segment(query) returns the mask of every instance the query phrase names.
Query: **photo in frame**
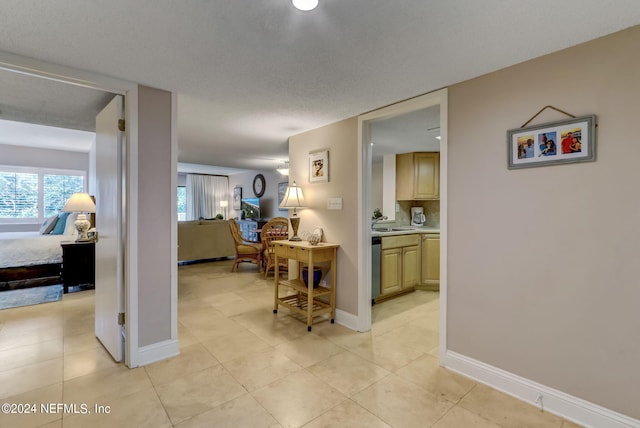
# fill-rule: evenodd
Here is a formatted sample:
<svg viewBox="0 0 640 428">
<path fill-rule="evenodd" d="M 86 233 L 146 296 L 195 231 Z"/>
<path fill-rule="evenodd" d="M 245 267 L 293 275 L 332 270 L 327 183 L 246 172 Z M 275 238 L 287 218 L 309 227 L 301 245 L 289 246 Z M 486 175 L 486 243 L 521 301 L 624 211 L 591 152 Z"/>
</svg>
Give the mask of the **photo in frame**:
<svg viewBox="0 0 640 428">
<path fill-rule="evenodd" d="M 328 149 L 323 151 L 313 152 L 309 153 L 309 183 L 325 183 L 329 182 L 329 153 Z"/>
<path fill-rule="evenodd" d="M 233 191 L 233 209 L 235 210 L 239 210 L 243 207 L 241 207 L 242 195 L 242 187 L 236 186 Z"/>
<path fill-rule="evenodd" d="M 507 131 L 507 139 L 508 169 L 515 169 L 569 163 L 595 161 L 595 149 L 596 137 L 595 133 L 596 115 L 591 115 L 523 128 L 512 129 Z"/>
<path fill-rule="evenodd" d="M 282 183 L 278 183 L 278 206 L 280 211 L 288 211 L 288 208 L 281 208 L 279 207 L 283 200 L 288 186 L 288 182 L 280 182 Z"/>
</svg>

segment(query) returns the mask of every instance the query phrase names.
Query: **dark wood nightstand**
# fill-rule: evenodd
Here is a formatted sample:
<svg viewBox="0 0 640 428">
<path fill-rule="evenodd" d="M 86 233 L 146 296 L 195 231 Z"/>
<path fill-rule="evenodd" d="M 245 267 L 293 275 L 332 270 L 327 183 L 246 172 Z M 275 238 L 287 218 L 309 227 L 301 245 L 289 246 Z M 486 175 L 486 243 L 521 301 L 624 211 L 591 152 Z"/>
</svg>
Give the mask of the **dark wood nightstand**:
<svg viewBox="0 0 640 428">
<path fill-rule="evenodd" d="M 68 293 L 70 286 L 85 285 L 89 285 L 93 286 L 95 283 L 95 242 L 91 241 L 86 242 L 64 241 L 61 244 L 63 255 L 63 259 L 61 271 L 64 293 Z"/>
</svg>

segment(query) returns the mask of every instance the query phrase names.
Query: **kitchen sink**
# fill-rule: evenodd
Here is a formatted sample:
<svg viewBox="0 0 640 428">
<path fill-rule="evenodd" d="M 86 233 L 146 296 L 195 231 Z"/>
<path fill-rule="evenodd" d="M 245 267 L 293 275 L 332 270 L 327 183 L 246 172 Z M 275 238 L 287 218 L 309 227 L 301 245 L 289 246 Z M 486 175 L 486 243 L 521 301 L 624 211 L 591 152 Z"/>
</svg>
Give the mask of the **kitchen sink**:
<svg viewBox="0 0 640 428">
<path fill-rule="evenodd" d="M 400 231 L 404 231 L 415 230 L 415 228 L 405 228 L 407 227 L 401 228 L 387 228 L 375 227 L 371 229 L 373 230 L 371 231 L 378 232 L 385 232 Z"/>
</svg>

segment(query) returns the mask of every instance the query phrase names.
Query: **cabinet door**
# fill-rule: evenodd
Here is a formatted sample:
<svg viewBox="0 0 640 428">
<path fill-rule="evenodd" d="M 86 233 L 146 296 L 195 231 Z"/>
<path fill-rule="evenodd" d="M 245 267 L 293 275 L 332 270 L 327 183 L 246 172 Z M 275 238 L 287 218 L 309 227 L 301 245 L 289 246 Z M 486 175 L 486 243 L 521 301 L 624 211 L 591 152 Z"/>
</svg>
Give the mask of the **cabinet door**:
<svg viewBox="0 0 640 428">
<path fill-rule="evenodd" d="M 394 249 L 383 250 L 381 253 L 381 295 L 383 295 L 398 291 L 402 288 L 402 248 L 392 248 Z"/>
<path fill-rule="evenodd" d="M 420 280 L 420 246 L 411 246 L 402 248 L 402 288 L 411 288 L 418 284 Z"/>
<path fill-rule="evenodd" d="M 440 262 L 440 234 L 424 234 L 422 240 L 422 279 L 421 283 L 424 285 L 439 286 Z"/>
<path fill-rule="evenodd" d="M 414 197 L 417 199 L 439 199 L 439 153 L 414 153 Z"/>
<path fill-rule="evenodd" d="M 439 199 L 439 152 L 417 152 L 413 153 L 400 154 L 396 156 L 396 200 L 414 200 Z"/>
</svg>

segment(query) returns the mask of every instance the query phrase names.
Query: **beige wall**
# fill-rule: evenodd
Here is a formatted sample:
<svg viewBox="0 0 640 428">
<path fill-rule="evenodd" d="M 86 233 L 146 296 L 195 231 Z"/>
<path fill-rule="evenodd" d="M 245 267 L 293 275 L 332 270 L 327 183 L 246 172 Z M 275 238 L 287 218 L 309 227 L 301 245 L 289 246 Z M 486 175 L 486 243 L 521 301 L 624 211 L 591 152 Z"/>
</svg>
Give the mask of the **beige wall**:
<svg viewBox="0 0 640 428">
<path fill-rule="evenodd" d="M 638 419 L 640 415 L 640 309 L 640 290 L 637 267 L 640 260 L 640 177 L 638 137 L 634 127 L 640 117 L 638 95 L 640 88 L 640 27 L 635 28 L 453 86 L 449 89 L 449 139 L 448 346 L 456 352 Z M 506 130 L 518 127 L 548 103 L 576 115 L 597 114 L 597 162 L 509 171 L 506 166 Z M 557 112 L 544 113 L 534 124 L 563 119 Z"/>
<path fill-rule="evenodd" d="M 176 261 L 172 259 L 171 228 L 176 227 L 172 220 L 172 213 L 175 209 L 172 203 L 172 177 L 175 170 L 172 166 L 171 147 L 171 139 L 172 101 L 170 92 L 147 87 L 139 86 L 138 93 L 138 219 L 138 285 L 139 335 L 138 346 L 142 347 L 171 339 L 171 266 Z"/>
<path fill-rule="evenodd" d="M 357 227 L 358 198 L 357 191 L 358 174 L 357 161 L 357 118 L 352 118 L 289 138 L 290 173 L 290 181 L 294 180 L 302 187 L 305 200 L 309 208 L 299 211 L 301 219 L 299 234 L 305 231 L 310 231 L 317 226 L 322 227 L 325 235 L 324 241 L 339 244 L 337 278 L 337 308 L 352 314 L 357 314 L 358 301 L 357 278 Z M 329 149 L 330 179 L 329 183 L 309 183 L 308 159 L 309 152 Z M 343 210 L 327 210 L 327 198 L 339 197 L 343 199 Z"/>
</svg>

